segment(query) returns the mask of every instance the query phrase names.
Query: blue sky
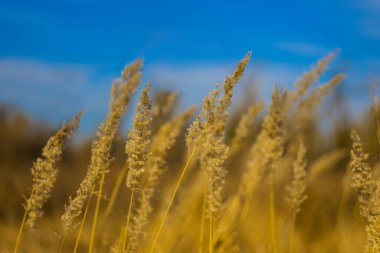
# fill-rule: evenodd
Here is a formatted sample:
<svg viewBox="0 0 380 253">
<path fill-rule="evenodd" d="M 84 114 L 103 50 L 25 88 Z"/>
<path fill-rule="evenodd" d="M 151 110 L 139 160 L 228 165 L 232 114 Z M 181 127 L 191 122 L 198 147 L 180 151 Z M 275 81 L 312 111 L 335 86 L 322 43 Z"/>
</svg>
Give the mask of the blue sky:
<svg viewBox="0 0 380 253">
<path fill-rule="evenodd" d="M 106 111 L 110 83 L 116 78 L 125 64 L 138 57 L 145 59 L 144 80 L 151 79 L 156 88 L 172 89 L 179 92 L 183 100 L 183 106 L 199 102 L 216 81 L 221 82 L 232 69 L 235 63 L 249 50 L 253 50 L 253 57 L 246 75 L 246 80 L 254 80 L 261 95 L 267 97 L 275 83 L 290 86 L 310 65 L 330 51 L 340 47 L 341 52 L 327 73 L 326 78 L 339 71 L 348 72 L 347 81 L 343 84 L 350 102 L 351 109 L 356 112 L 366 104 L 370 103 L 369 85 L 380 73 L 380 0 L 260 1 L 102 1 L 74 0 L 60 1 L 56 0 L 44 1 L 6 1 L 0 0 L 0 102 L 12 104 L 36 117 L 56 124 L 84 108 L 87 114 L 83 123 L 83 131 L 88 133 L 94 130 Z M 241 94 L 247 89 L 242 87 L 237 91 Z"/>
</svg>

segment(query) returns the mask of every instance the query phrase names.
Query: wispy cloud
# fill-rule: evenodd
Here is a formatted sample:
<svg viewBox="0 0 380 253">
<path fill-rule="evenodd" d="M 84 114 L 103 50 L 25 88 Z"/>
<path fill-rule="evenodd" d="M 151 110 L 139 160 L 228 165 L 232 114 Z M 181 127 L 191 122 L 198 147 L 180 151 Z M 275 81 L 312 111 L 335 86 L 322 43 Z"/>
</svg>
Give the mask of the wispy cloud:
<svg viewBox="0 0 380 253">
<path fill-rule="evenodd" d="M 57 82 L 65 84 L 62 87 L 73 86 L 79 86 L 88 81 L 90 74 L 90 68 L 86 66 L 60 63 L 49 63 L 41 61 L 29 59 L 11 58 L 0 59 L 0 77 L 2 81 L 7 80 L 25 84 L 26 83 L 39 83 L 44 86 L 49 87 L 58 87 Z"/>
<path fill-rule="evenodd" d="M 112 78 L 110 74 L 101 73 L 96 69 L 89 66 L 66 63 L 54 63 L 28 59 L 12 58 L 0 58 L 0 103 L 8 102 L 26 111 L 33 116 L 58 124 L 80 110 L 85 110 L 86 114 L 81 125 L 82 136 L 86 136 L 94 132 L 98 124 L 103 118 L 107 110 L 109 94 Z M 144 66 L 144 80 L 150 79 L 156 89 L 166 89 L 176 91 L 180 94 L 182 108 L 194 104 L 200 104 L 203 98 L 216 83 L 222 83 L 226 76 L 234 70 L 235 62 L 192 62 L 184 64 L 158 62 Z M 254 59 L 250 64 L 244 76 L 236 90 L 235 105 L 239 103 L 242 97 L 260 97 L 269 100 L 273 88 L 277 83 L 281 87 L 287 87 L 291 88 L 295 80 L 307 70 L 309 66 L 296 65 L 285 62 L 272 62 Z M 371 65 L 374 71 L 378 71 L 378 60 L 374 59 L 369 62 L 360 64 L 368 70 Z M 365 75 L 355 67 L 356 71 L 350 75 L 351 80 L 356 82 Z"/>
<path fill-rule="evenodd" d="M 0 61 L 0 102 L 10 104 L 19 108 L 25 111 L 32 116 L 44 120 L 57 124 L 71 116 L 80 110 L 84 110 L 90 113 L 90 117 L 85 117 L 83 123 L 84 131 L 94 130 L 98 122 L 107 109 L 107 103 L 110 86 L 112 79 L 103 77 L 92 68 L 88 66 L 66 63 L 57 63 L 45 62 L 31 59 L 9 58 L 2 58 Z M 89 125 L 94 123 L 94 127 Z"/>
<path fill-rule="evenodd" d="M 53 105 L 56 105 L 57 109 L 61 111 L 68 110 L 82 101 L 78 100 L 79 94 L 85 87 L 89 80 L 90 74 L 90 69 L 86 67 L 67 64 L 60 64 L 46 63 L 39 61 L 24 59 L 11 58 L 9 59 L 0 59 L 0 100 L 22 105 L 26 105 L 30 108 L 36 107 L 44 112 L 51 109 Z"/>
<path fill-rule="evenodd" d="M 112 80 L 110 75 L 98 72 L 94 67 L 67 63 L 53 63 L 30 59 L 10 58 L 2 58 L 0 62 L 0 102 L 13 104 L 36 117 L 57 122 L 70 116 L 78 110 L 86 110 L 89 115 L 90 119 L 84 118 L 92 123 L 101 120 L 107 109 L 110 88 Z M 200 104 L 203 98 L 216 83 L 222 83 L 227 75 L 234 70 L 235 62 L 224 62 L 214 63 L 195 62 L 186 64 L 166 63 L 157 63 L 144 66 L 144 79 L 152 80 L 153 84 L 156 88 L 176 91 L 181 95 L 182 106 L 187 106 L 194 103 Z M 249 89 L 253 82 L 265 96 L 269 96 L 271 90 L 276 83 L 284 85 L 294 81 L 301 69 L 287 64 L 272 63 L 256 61 L 256 63 L 251 63 L 237 91 L 237 98 Z M 96 128 L 96 122 L 94 127 L 88 129 Z"/>
<path fill-rule="evenodd" d="M 293 53 L 298 55 L 315 57 L 315 56 L 319 57 L 325 54 L 330 50 L 322 46 L 311 43 L 301 42 L 294 42 L 280 41 L 275 43 L 275 47 L 279 48 L 279 49 Z"/>
</svg>

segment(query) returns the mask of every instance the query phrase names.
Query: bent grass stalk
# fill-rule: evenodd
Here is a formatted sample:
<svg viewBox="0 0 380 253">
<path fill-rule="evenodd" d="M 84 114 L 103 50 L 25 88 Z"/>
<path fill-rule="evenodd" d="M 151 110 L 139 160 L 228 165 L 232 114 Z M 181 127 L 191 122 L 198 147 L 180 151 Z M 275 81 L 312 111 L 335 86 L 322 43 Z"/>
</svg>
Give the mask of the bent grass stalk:
<svg viewBox="0 0 380 253">
<path fill-rule="evenodd" d="M 181 183 L 194 156 L 196 148 L 196 146 L 194 146 L 188 157 L 185 165 L 177 182 L 174 190 L 172 194 L 167 208 L 162 219 L 158 230 L 156 234 L 151 248 L 150 253 L 153 253 L 157 243 L 159 237 L 164 225 L 172 205 L 177 192 Z"/>
</svg>

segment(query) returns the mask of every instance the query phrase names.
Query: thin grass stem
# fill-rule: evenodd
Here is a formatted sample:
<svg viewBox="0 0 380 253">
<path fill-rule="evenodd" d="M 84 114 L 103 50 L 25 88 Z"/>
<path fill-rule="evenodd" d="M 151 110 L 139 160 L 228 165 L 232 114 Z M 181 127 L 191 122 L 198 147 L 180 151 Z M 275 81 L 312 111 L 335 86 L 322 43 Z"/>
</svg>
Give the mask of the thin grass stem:
<svg viewBox="0 0 380 253">
<path fill-rule="evenodd" d="M 76 253 L 79 245 L 79 243 L 82 233 L 84 227 L 85 221 L 87 217 L 88 212 L 90 203 L 91 202 L 91 198 L 93 193 L 93 191 L 92 191 L 87 202 L 83 217 L 81 223 L 76 240 L 75 246 L 73 252 L 74 253 Z"/>
<path fill-rule="evenodd" d="M 134 197 L 134 192 L 132 189 L 130 200 L 128 211 L 127 221 L 126 224 L 124 234 L 123 243 L 122 252 L 124 252 L 126 247 L 127 238 L 128 234 L 129 224 L 132 212 L 132 208 Z"/>
<path fill-rule="evenodd" d="M 88 253 L 92 253 L 94 242 L 96 232 L 96 228 L 98 217 L 100 204 L 103 187 L 105 178 L 105 172 L 102 172 L 101 177 L 97 199 L 95 211 L 93 219 L 91 234 L 89 245 Z"/>
<path fill-rule="evenodd" d="M 206 207 L 207 199 L 207 188 L 205 188 L 203 198 L 202 206 L 201 221 L 200 227 L 199 240 L 198 253 L 202 253 L 203 251 L 203 242 L 204 236 L 205 218 Z"/>
<path fill-rule="evenodd" d="M 194 147 L 189 155 L 185 165 L 177 182 L 174 190 L 172 194 L 167 208 L 162 219 L 158 230 L 156 234 L 151 248 L 150 253 L 153 253 L 157 243 L 159 237 L 166 220 L 169 212 L 174 201 L 174 199 L 176 195 L 180 185 L 183 179 L 190 164 L 195 153 L 196 147 Z"/>
<path fill-rule="evenodd" d="M 128 171 L 128 169 L 125 165 L 122 170 L 119 173 L 117 177 L 117 179 L 113 188 L 110 199 L 106 208 L 105 215 L 106 216 L 108 217 L 110 214 L 112 210 L 118 193 L 122 182 L 126 175 Z"/>
<path fill-rule="evenodd" d="M 28 210 L 26 209 L 24 213 L 22 221 L 19 229 L 17 238 L 15 246 L 13 253 L 17 253 L 20 245 L 22 234 L 23 232 L 26 219 L 27 218 Z"/>
<path fill-rule="evenodd" d="M 268 180 L 269 186 L 269 199 L 270 219 L 270 229 L 271 247 L 273 253 L 277 253 L 276 239 L 275 230 L 275 216 L 274 197 L 274 182 L 273 173 L 272 171 L 269 175 L 269 182 Z"/>
</svg>

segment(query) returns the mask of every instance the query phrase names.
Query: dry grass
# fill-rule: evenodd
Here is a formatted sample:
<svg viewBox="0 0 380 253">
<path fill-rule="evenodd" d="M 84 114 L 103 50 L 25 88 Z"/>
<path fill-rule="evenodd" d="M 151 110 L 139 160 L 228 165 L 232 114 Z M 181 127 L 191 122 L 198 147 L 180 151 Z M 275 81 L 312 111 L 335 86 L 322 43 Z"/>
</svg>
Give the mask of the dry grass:
<svg viewBox="0 0 380 253">
<path fill-rule="evenodd" d="M 313 87 L 338 52 L 333 52 L 322 59 L 296 81 L 293 90 L 283 90 L 275 86 L 267 111 L 263 101 L 250 103 L 235 124 L 229 114 L 233 93 L 249 62 L 251 54 L 247 54 L 221 85 L 216 85 L 205 98 L 201 108 L 192 123 L 188 122 L 195 113 L 195 106 L 180 114 L 173 114 L 178 95 L 169 92 L 152 99 L 150 82 L 143 90 L 133 118 L 133 126 L 122 144 L 117 136 L 119 126 L 132 95 L 140 84 L 142 61 L 137 61 L 127 66 L 113 86 L 108 115 L 100 127 L 88 153 L 89 164 L 85 173 L 82 163 L 76 163 L 75 170 L 61 170 L 66 173 L 58 178 L 58 167 L 70 167 L 66 164 L 55 163 L 61 158 L 64 140 L 76 131 L 81 114 L 62 127 L 48 142 L 33 167 L 31 193 L 26 202 L 23 219 L 20 211 L 11 204 L 10 196 L 23 193 L 25 188 L 20 188 L 16 172 L 9 169 L 11 161 L 0 163 L 1 182 L 16 181 L 7 191 L 1 190 L 0 227 L 0 252 L 7 252 L 196 252 L 200 253 L 229 252 L 271 252 L 275 253 L 318 252 L 380 252 L 380 182 L 378 168 L 379 143 L 372 144 L 371 140 L 378 138 L 379 128 L 378 103 L 376 98 L 373 111 L 362 119 L 361 124 L 351 124 L 345 129 L 331 128 L 327 133 L 321 134 L 318 109 L 322 102 L 344 78 L 344 74 L 337 74 L 324 84 Z M 83 159 L 82 151 L 69 146 L 67 152 L 72 152 L 73 160 Z M 12 128 L 2 123 L 0 129 L 10 134 Z M 76 193 L 63 208 L 65 196 L 72 195 L 76 187 Z M 349 137 L 350 128 L 357 128 L 363 135 L 362 140 L 354 129 Z M 46 208 L 46 215 L 42 218 L 42 213 Z M 124 147 L 126 152 L 118 152 Z M 122 187 L 124 179 L 127 187 Z M 54 190 L 55 182 L 59 190 Z"/>
</svg>

